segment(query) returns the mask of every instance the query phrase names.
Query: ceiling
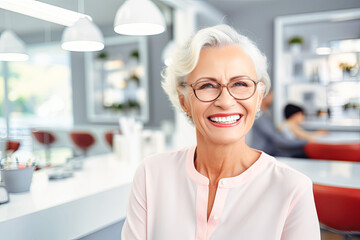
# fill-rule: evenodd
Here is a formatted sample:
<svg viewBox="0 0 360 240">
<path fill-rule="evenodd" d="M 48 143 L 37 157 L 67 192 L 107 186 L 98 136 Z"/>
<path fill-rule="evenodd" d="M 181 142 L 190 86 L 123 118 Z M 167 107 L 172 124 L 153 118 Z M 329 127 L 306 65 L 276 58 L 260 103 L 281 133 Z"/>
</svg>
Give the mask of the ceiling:
<svg viewBox="0 0 360 240">
<path fill-rule="evenodd" d="M 20 14 L 0 9 L 0 31 L 2 31 L 6 28 L 9 28 L 19 34 L 26 34 L 45 31 L 49 29 L 53 31 L 58 30 L 62 30 L 64 27 L 60 25 L 40 20 Z M 125 0 L 84 0 L 84 4 L 85 14 L 90 15 L 95 23 L 99 26 L 112 25 L 117 10 Z M 224 13 L 230 12 L 239 5 L 249 2 L 254 2 L 254 0 L 204 0 L 214 7 L 216 9 Z M 78 0 L 39 0 L 42 2 L 78 12 Z M 166 0 L 154 0 L 160 8 L 166 8 Z M 255 0 L 258 1 L 275 1 L 273 0 Z M 202 0 L 193 0 L 197 2 Z"/>
</svg>

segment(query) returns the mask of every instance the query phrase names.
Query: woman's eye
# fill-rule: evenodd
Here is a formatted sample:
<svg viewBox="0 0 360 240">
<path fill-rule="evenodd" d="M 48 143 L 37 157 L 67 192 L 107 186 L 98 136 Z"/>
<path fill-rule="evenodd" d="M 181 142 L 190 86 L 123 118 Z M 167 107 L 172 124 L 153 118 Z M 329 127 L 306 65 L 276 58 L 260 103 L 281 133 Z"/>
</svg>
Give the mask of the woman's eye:
<svg viewBox="0 0 360 240">
<path fill-rule="evenodd" d="M 212 83 L 200 83 L 202 84 L 198 84 L 198 89 L 203 89 L 212 88 L 216 88 L 217 87 L 216 84 Z"/>
<path fill-rule="evenodd" d="M 233 83 L 232 86 L 233 87 L 247 87 L 248 85 L 248 83 L 244 81 L 237 81 Z"/>
</svg>

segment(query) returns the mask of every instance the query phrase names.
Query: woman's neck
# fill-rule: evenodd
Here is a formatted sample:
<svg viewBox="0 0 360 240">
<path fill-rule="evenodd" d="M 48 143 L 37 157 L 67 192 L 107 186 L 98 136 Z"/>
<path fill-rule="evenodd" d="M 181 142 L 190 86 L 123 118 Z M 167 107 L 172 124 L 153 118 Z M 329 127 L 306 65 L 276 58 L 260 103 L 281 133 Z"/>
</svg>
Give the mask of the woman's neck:
<svg viewBox="0 0 360 240">
<path fill-rule="evenodd" d="M 208 178 L 211 184 L 217 184 L 221 178 L 233 177 L 239 175 L 252 165 L 259 157 L 260 153 L 250 148 L 246 145 L 244 140 L 230 145 L 220 145 L 215 143 L 202 141 L 198 141 L 196 152 L 195 167 L 197 171 Z"/>
</svg>

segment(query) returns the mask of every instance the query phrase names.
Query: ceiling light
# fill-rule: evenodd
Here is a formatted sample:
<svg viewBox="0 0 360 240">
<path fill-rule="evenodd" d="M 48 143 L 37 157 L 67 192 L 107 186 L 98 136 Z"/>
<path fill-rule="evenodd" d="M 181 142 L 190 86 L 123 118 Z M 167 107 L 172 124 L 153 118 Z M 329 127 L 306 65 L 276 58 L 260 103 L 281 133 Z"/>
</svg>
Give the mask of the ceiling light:
<svg viewBox="0 0 360 240">
<path fill-rule="evenodd" d="M 1 34 L 0 39 L 0 61 L 24 61 L 28 60 L 29 56 L 25 53 L 25 45 L 23 41 L 13 32 L 9 30 L 6 30 Z"/>
<path fill-rule="evenodd" d="M 327 47 L 319 47 L 315 50 L 316 52 L 316 54 L 321 55 L 329 55 L 331 52 L 331 48 Z"/>
<path fill-rule="evenodd" d="M 66 50 L 73 51 L 83 52 L 92 51 L 98 51 L 104 49 L 104 41 L 103 36 L 99 28 L 90 20 L 86 17 L 82 17 L 72 26 L 65 29 L 62 36 L 62 48 Z"/>
<path fill-rule="evenodd" d="M 116 33 L 128 35 L 152 35 L 159 34 L 165 31 L 166 27 L 165 21 L 164 17 L 156 5 L 152 1 L 148 0 L 126 0 L 124 4 L 117 11 L 114 23 L 114 30 Z"/>
<path fill-rule="evenodd" d="M 15 12 L 29 16 L 47 21 L 66 26 L 72 26 L 80 18 L 85 16 L 91 18 L 87 15 L 69 10 L 48 4 L 37 1 L 31 0 L 23 0 L 19 1 L 9 0 L 0 0 L 0 8 Z"/>
</svg>

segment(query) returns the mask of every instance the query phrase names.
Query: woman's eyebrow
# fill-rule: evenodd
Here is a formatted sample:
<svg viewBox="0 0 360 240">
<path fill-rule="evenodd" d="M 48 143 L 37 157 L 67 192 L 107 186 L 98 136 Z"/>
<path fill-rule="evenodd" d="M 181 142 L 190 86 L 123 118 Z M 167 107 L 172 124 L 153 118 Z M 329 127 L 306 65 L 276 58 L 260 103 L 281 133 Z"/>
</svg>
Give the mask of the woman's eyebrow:
<svg viewBox="0 0 360 240">
<path fill-rule="evenodd" d="M 233 77 L 232 78 L 231 76 L 230 81 L 238 78 L 244 78 L 251 79 L 249 76 L 245 75 L 238 75 Z"/>
<path fill-rule="evenodd" d="M 211 77 L 202 77 L 198 78 L 195 82 L 198 82 L 202 80 L 208 80 L 219 81 L 215 78 Z"/>
<path fill-rule="evenodd" d="M 197 79 L 194 83 L 199 82 L 203 80 L 210 80 L 218 82 L 220 82 L 219 80 L 213 77 L 209 77 L 206 76 L 202 77 L 201 77 Z M 235 79 L 242 78 L 251 79 L 253 79 L 246 75 L 239 75 L 232 77 L 228 80 L 231 81 Z"/>
</svg>

